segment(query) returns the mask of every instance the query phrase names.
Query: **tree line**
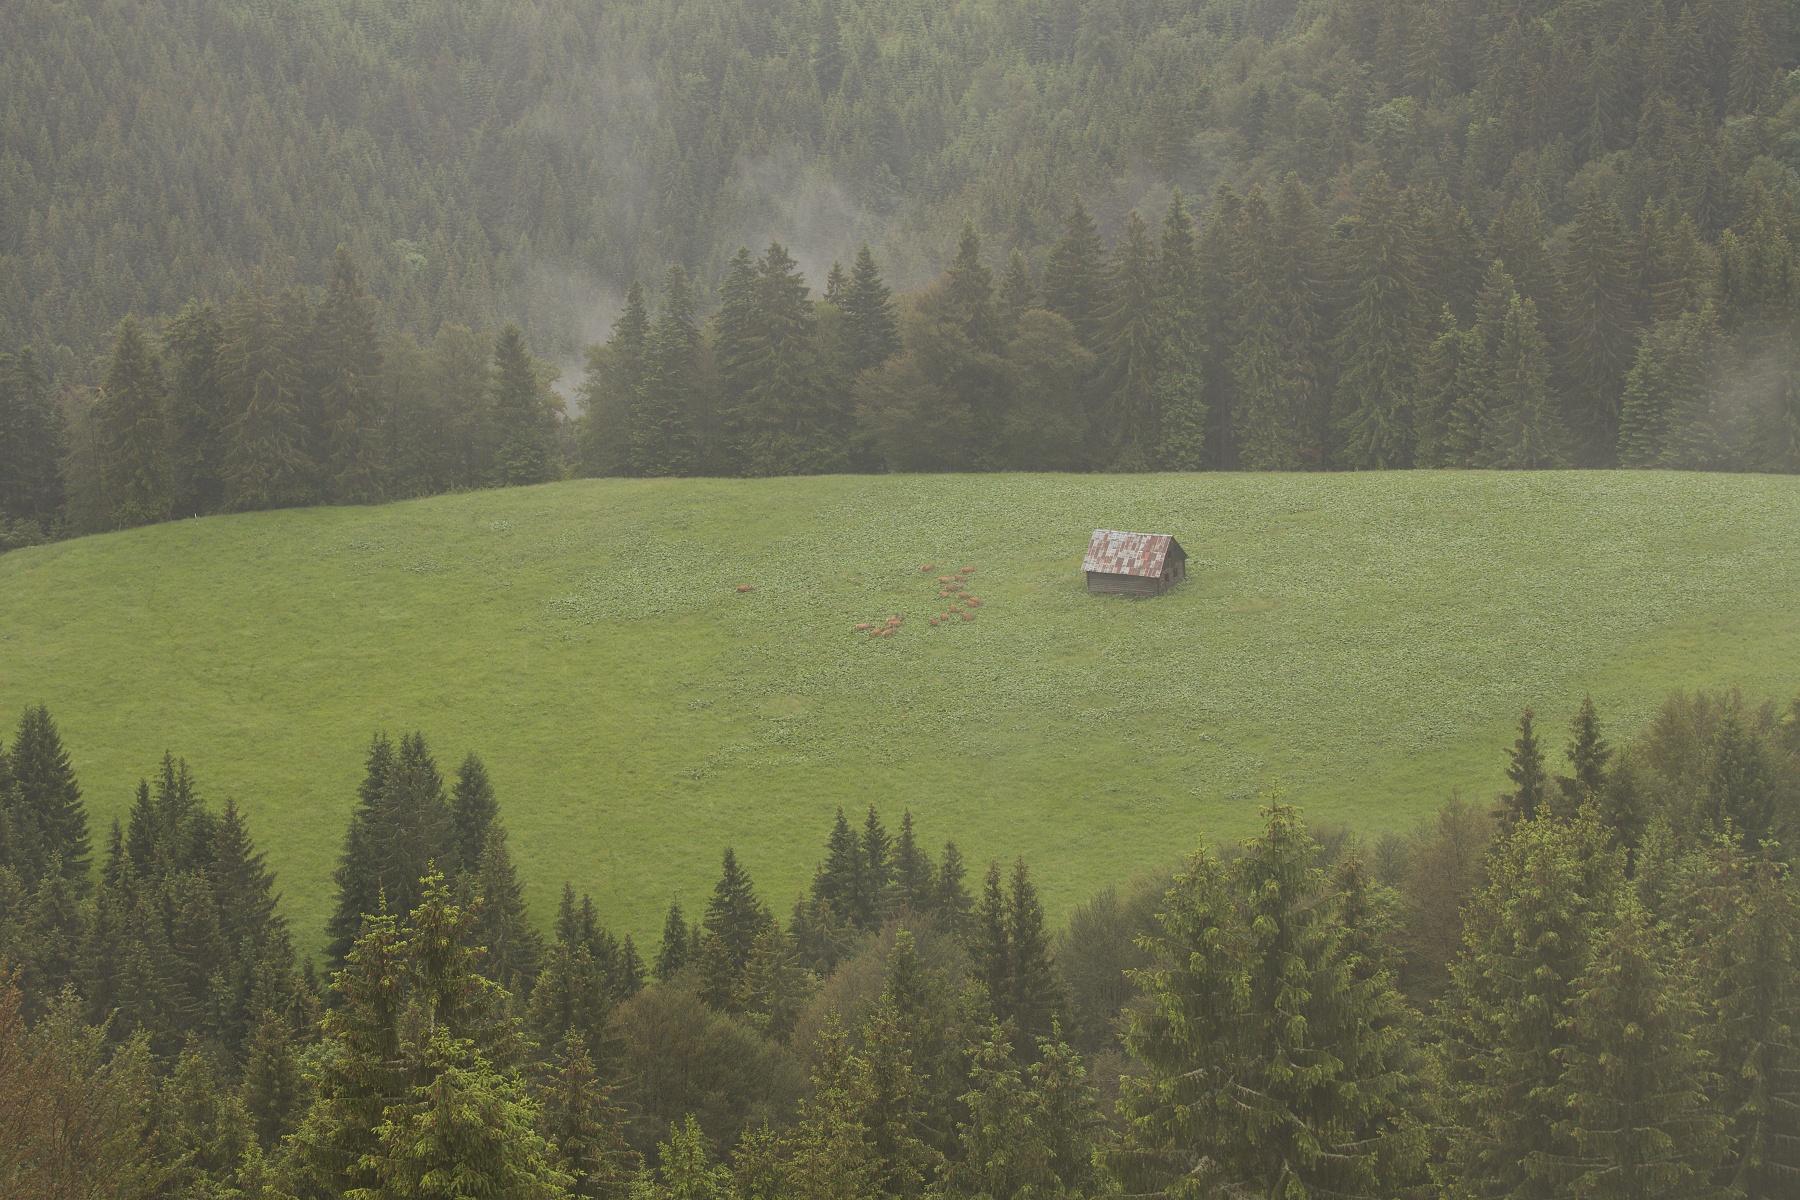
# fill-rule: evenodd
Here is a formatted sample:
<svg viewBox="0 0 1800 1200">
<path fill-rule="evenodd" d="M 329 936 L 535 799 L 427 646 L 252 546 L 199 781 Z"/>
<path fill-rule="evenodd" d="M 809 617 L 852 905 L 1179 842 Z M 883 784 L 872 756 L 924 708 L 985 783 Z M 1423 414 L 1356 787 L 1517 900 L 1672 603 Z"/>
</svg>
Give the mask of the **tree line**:
<svg viewBox="0 0 1800 1200">
<path fill-rule="evenodd" d="M 1527 709 L 1506 759 L 1509 786 L 1489 808 L 1454 799 L 1415 830 L 1366 842 L 1269 796 L 1261 833 L 1099 893 L 1052 933 L 1025 862 L 994 863 L 972 884 L 954 842 L 930 854 L 908 812 L 892 833 L 872 806 L 857 823 L 839 810 L 811 882 L 781 919 L 728 848 L 702 913 L 671 904 L 653 957 L 607 929 L 591 900 L 567 886 L 547 931 L 527 913 L 491 782 L 472 753 L 447 780 L 421 735 L 373 739 L 340 859 L 323 975 L 297 961 L 267 870 L 236 807 L 205 804 L 185 763 L 167 756 L 93 855 L 80 790 L 50 714 L 28 709 L 0 756 L 0 1122 L 0 1175 L 9 1196 L 209 1197 L 610 1196 L 657 1200 L 1168 1196 L 1786 1196 L 1800 1171 L 1800 893 L 1788 850 L 1800 824 L 1800 704 L 1751 706 L 1734 693 L 1676 693 L 1639 738 L 1615 748 L 1586 701 L 1555 763 Z"/>
</svg>

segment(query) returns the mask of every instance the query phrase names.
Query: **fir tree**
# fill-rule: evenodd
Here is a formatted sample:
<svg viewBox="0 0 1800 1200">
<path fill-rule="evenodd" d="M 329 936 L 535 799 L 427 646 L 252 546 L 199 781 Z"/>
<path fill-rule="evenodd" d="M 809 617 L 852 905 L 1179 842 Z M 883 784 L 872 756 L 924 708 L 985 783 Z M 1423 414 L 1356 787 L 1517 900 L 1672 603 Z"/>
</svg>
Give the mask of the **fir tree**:
<svg viewBox="0 0 1800 1200">
<path fill-rule="evenodd" d="M 595 939 L 584 926 L 576 907 L 572 885 L 565 883 L 555 929 L 555 941 L 546 956 L 530 997 L 529 1023 L 545 1046 L 558 1047 L 571 1037 L 580 1037 L 585 1052 L 607 1053 L 606 1025 L 615 1006 L 615 998 L 601 962 L 597 961 Z M 684 927 L 678 943 L 686 950 L 687 939 Z"/>
<path fill-rule="evenodd" d="M 865 876 L 866 860 L 841 807 L 836 810 L 833 827 L 827 838 L 825 859 L 816 869 L 811 888 L 812 899 L 829 904 L 833 912 L 841 919 L 860 923 L 864 918 L 863 902 L 872 893 Z"/>
<path fill-rule="evenodd" d="M 537 376 L 537 369 L 518 327 L 510 324 L 502 329 L 493 351 L 492 402 L 497 441 L 491 479 L 497 486 L 516 486 L 540 483 L 555 478 L 558 472 L 555 457 L 556 415 Z"/>
<path fill-rule="evenodd" d="M 1052 1151 L 1038 1125 L 1039 1099 L 1015 1057 L 1003 1029 L 995 1025 L 975 1054 L 969 1074 L 970 1091 L 962 1097 L 968 1115 L 959 1128 L 959 1155 L 945 1171 L 945 1194 L 967 1198 L 1057 1194 Z"/>
<path fill-rule="evenodd" d="M 1357 283 L 1337 339 L 1340 367 L 1334 410 L 1342 444 L 1341 464 L 1356 469 L 1389 469 L 1410 464 L 1412 421 L 1410 388 L 1417 355 L 1418 331 L 1423 328 L 1418 267 L 1402 203 L 1383 174 L 1363 190 L 1348 240 L 1349 266 Z"/>
<path fill-rule="evenodd" d="M 1685 312 L 1670 321 L 1660 321 L 1645 331 L 1625 384 L 1619 443 L 1619 461 L 1626 467 L 1687 466 L 1712 461 L 1712 442 L 1704 390 L 1718 333 L 1717 319 L 1710 305 L 1698 312 Z"/>
<path fill-rule="evenodd" d="M 1483 464 L 1506 469 L 1539 469 L 1563 465 L 1568 435 L 1550 387 L 1549 349 L 1540 329 L 1535 305 L 1530 298 L 1514 295 L 1509 303 L 1493 358 L 1492 385 L 1482 449 Z"/>
<path fill-rule="evenodd" d="M 239 1196 L 239 1173 L 254 1142 L 250 1120 L 238 1096 L 228 1088 L 212 1060 L 192 1041 L 178 1057 L 168 1078 L 162 1082 L 156 1104 L 156 1139 L 159 1156 L 172 1167 L 165 1182 L 170 1194 L 202 1200 L 219 1200 Z"/>
<path fill-rule="evenodd" d="M 63 746 L 57 728 L 45 705 L 24 709 L 6 756 L 11 787 L 4 797 L 8 804 L 13 867 L 27 886 L 34 886 L 54 869 L 81 892 L 86 890 L 90 847 L 85 809 L 69 756 Z"/>
<path fill-rule="evenodd" d="M 1546 772 L 1543 751 L 1535 735 L 1533 710 L 1527 707 L 1522 714 L 1518 726 L 1519 734 L 1511 751 L 1506 773 L 1514 789 L 1502 795 L 1500 807 L 1496 814 L 1505 830 L 1538 816 L 1546 805 L 1550 780 Z"/>
<path fill-rule="evenodd" d="M 582 1200 L 626 1200 L 639 1173 L 641 1162 L 624 1137 L 624 1111 L 613 1101 L 614 1088 L 603 1084 L 580 1033 L 573 1033 L 559 1047 L 553 1072 L 544 1086 L 540 1131 L 553 1151 L 555 1167 L 570 1179 L 569 1194 Z"/>
<path fill-rule="evenodd" d="M 1696 1035 L 1698 1015 L 1687 983 L 1675 973 L 1651 928 L 1651 919 L 1631 891 L 1622 889 L 1596 939 L 1592 965 L 1575 981 L 1564 1077 L 1573 1153 L 1557 1173 L 1570 1176 L 1574 1194 L 1601 1197 L 1685 1197 L 1705 1194 L 1724 1147 L 1724 1126 L 1707 1093 L 1713 1082 Z"/>
<path fill-rule="evenodd" d="M 166 518 L 171 497 L 168 433 L 164 417 L 164 383 L 161 365 L 135 319 L 129 317 L 119 326 L 98 409 L 103 494 L 110 518 L 116 526 L 141 525 Z"/>
<path fill-rule="evenodd" d="M 944 276 L 943 299 L 948 315 L 961 329 L 978 353 L 997 354 L 1003 344 L 999 312 L 994 299 L 994 282 L 992 273 L 981 260 L 981 241 L 972 223 L 966 221 L 959 237 L 957 250 Z"/>
<path fill-rule="evenodd" d="M 1160 465 L 1175 470 L 1195 470 L 1204 467 L 1207 420 L 1203 299 L 1192 223 L 1178 189 L 1173 195 L 1162 225 L 1157 267 L 1158 338 L 1155 400 L 1160 419 L 1161 443 L 1156 457 Z"/>
<path fill-rule="evenodd" d="M 694 297 L 688 277 L 681 265 L 670 266 L 654 323 L 647 337 L 645 379 L 641 399 L 630 418 L 632 449 L 629 461 L 632 473 L 641 476 L 683 475 L 693 471 L 699 459 L 693 417 L 698 374 L 698 334 L 694 319 Z"/>
<path fill-rule="evenodd" d="M 642 285 L 634 278 L 627 289 L 624 303 L 604 347 L 588 347 L 581 393 L 583 412 L 578 431 L 578 446 L 583 466 L 590 475 L 605 476 L 626 473 L 632 442 L 629 421 L 642 401 L 647 369 L 647 343 L 649 323 Z"/>
<path fill-rule="evenodd" d="M 714 890 L 702 925 L 705 934 L 700 946 L 701 999 L 719 1012 L 732 1013 L 739 1011 L 740 984 L 760 933 L 772 923 L 766 910 L 756 898 L 750 878 L 739 865 L 731 848 L 725 849 L 721 877 Z"/>
<path fill-rule="evenodd" d="M 859 249 L 852 267 L 851 277 L 840 302 L 851 331 L 851 369 L 857 373 L 877 367 L 900 350 L 899 328 L 891 293 L 868 246 L 864 244 Z"/>
<path fill-rule="evenodd" d="M 1253 186 L 1244 198 L 1233 283 L 1236 314 L 1231 365 L 1238 401 L 1234 414 L 1242 465 L 1251 470 L 1294 470 L 1299 464 L 1299 421 L 1283 366 L 1285 331 L 1280 302 L 1276 294 L 1272 215 L 1259 186 Z"/>
<path fill-rule="evenodd" d="M 1063 998 L 1050 959 L 1048 938 L 1045 933 L 1043 911 L 1023 858 L 1017 859 L 1013 867 L 1005 907 L 1006 962 L 1005 1003 L 995 1007 L 1013 1021 L 1021 1037 L 1030 1039 L 1031 1046 L 1051 1033 Z"/>
<path fill-rule="evenodd" d="M 217 512 L 223 504 L 227 427 L 231 416 L 221 372 L 224 330 L 217 308 L 209 302 L 193 301 L 183 308 L 168 324 L 161 339 L 170 368 L 167 408 L 172 458 L 172 511 L 178 515 Z"/>
<path fill-rule="evenodd" d="M 1044 307 L 1070 321 L 1084 345 L 1097 352 L 1100 348 L 1103 314 L 1106 301 L 1103 268 L 1103 247 L 1098 229 L 1078 195 L 1072 203 L 1060 238 L 1051 250 L 1045 266 L 1043 283 Z"/>
<path fill-rule="evenodd" d="M 363 283 L 348 249 L 340 244 L 332 260 L 326 294 L 313 316 L 310 347 L 319 407 L 324 426 L 324 443 L 316 454 L 325 479 L 325 499 L 339 503 L 369 503 L 383 498 L 381 434 L 378 391 L 381 362 L 375 303 Z"/>
<path fill-rule="evenodd" d="M 1582 205 L 1571 229 L 1564 281 L 1566 329 L 1561 339 L 1566 349 L 1568 376 L 1574 388 L 1572 414 L 1581 452 L 1577 459 L 1587 465 L 1604 466 L 1613 464 L 1620 417 L 1620 398 L 1634 352 L 1637 332 L 1634 308 L 1633 283 L 1637 273 L 1633 246 L 1618 208 L 1592 193 Z"/>
<path fill-rule="evenodd" d="M 653 969 L 657 981 L 666 982 L 677 974 L 689 961 L 691 942 L 688 928 L 678 900 L 672 900 L 666 915 L 658 952 Z"/>
<path fill-rule="evenodd" d="M 735 385 L 742 391 L 733 415 L 745 471 L 755 475 L 816 473 L 842 465 L 838 456 L 844 444 L 841 414 L 831 411 L 821 381 L 814 346 L 815 315 L 806 284 L 786 248 L 772 241 L 757 267 L 754 301 Z"/>
<path fill-rule="evenodd" d="M 1159 442 L 1160 425 L 1155 403 L 1157 320 L 1156 262 L 1154 242 L 1142 217 L 1133 209 L 1116 244 L 1106 277 L 1106 297 L 1100 320 L 1098 353 L 1104 367 L 1108 397 L 1105 421 L 1110 463 L 1118 469 L 1140 470 L 1152 465 Z"/>
<path fill-rule="evenodd" d="M 47 525 L 64 501 L 64 487 L 57 463 L 63 452 L 64 421 L 47 388 L 41 361 L 28 346 L 11 355 L 0 353 L 0 516 Z"/>
</svg>

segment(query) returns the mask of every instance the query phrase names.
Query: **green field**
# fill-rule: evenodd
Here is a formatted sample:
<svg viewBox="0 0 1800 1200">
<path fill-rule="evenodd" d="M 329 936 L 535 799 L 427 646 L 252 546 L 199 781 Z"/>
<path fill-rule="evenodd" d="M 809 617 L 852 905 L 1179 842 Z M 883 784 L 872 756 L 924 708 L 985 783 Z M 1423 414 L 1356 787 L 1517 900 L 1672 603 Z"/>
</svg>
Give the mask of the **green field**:
<svg viewBox="0 0 1800 1200">
<path fill-rule="evenodd" d="M 1179 855 L 1200 834 L 1241 835 L 1273 778 L 1314 815 L 1373 830 L 1408 825 L 1451 791 L 1491 793 L 1518 709 L 1535 702 L 1555 737 L 1582 692 L 1591 690 L 1617 736 L 1640 726 L 1669 686 L 1739 684 L 1759 698 L 1800 689 L 1800 478 L 1634 473 L 1412 473 L 1356 475 L 985 476 L 578 482 L 395 504 L 205 518 L 0 556 L 0 711 L 46 701 L 63 728 L 100 831 L 167 747 L 188 758 L 209 797 L 236 796 L 270 853 L 303 945 L 316 946 L 363 751 L 373 730 L 423 729 L 448 774 L 468 748 L 487 759 L 540 917 L 565 878 L 591 890 L 615 925 L 648 935 L 672 893 L 699 904 L 729 843 L 782 912 L 808 876 L 834 806 L 912 809 L 928 841 L 956 838 L 970 859 L 1025 853 L 1055 915 L 1099 886 Z M 1190 583 L 1153 601 L 1086 596 L 1078 564 L 1093 526 L 1175 532 L 1190 553 Z M 937 573 L 975 565 L 979 619 L 936 628 Z M 872 641 L 851 627 L 900 612 L 908 618 L 898 636 Z"/>
</svg>

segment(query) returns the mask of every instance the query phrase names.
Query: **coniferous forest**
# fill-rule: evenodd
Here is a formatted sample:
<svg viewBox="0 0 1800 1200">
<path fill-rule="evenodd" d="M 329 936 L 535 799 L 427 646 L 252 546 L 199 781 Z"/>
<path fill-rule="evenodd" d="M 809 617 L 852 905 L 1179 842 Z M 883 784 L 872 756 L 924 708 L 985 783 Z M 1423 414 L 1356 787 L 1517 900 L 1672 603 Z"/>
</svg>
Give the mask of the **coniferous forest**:
<svg viewBox="0 0 1800 1200">
<path fill-rule="evenodd" d="M 1774 0 L 1155 2 L 856 3 L 402 3 L 398 0 L 65 0 L 5 7 L 0 29 L 0 545 L 207 512 L 398 497 L 583 474 L 762 474 L 842 471 L 1647 467 L 1800 470 L 1800 358 L 1794 342 L 1800 95 L 1794 7 Z"/>
<path fill-rule="evenodd" d="M 703 909 L 671 904 L 654 946 L 614 932 L 590 898 L 565 885 L 554 919 L 526 911 L 498 797 L 476 753 L 447 772 L 422 733 L 373 737 L 342 849 L 322 961 L 301 960 L 252 829 L 229 799 L 215 803 L 186 761 L 166 754 L 138 787 L 126 820 L 95 830 L 52 714 L 30 708 L 0 748 L 0 1182 L 8 1198 L 630 1197 L 640 1200 L 1118 1197 L 1787 1197 L 1800 1181 L 1800 894 L 1790 850 L 1800 829 L 1800 703 L 1754 705 L 1735 693 L 1674 692 L 1640 737 L 1614 745 L 1590 700 L 1561 734 L 1522 714 L 1497 797 L 1451 797 L 1432 820 L 1374 840 L 1308 821 L 1278 792 L 1265 797 L 1262 832 L 1096 894 L 1052 931 L 1026 861 L 970 863 L 903 814 L 837 812 L 809 887 L 791 902 L 762 893 L 728 846 Z"/>
</svg>

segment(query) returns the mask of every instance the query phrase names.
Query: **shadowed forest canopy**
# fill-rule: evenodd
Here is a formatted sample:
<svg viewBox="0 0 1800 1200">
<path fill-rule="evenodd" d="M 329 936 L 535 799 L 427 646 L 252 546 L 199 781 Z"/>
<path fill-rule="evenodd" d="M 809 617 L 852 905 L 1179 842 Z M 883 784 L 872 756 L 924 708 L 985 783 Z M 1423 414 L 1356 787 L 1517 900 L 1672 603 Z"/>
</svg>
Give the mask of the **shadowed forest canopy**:
<svg viewBox="0 0 1800 1200">
<path fill-rule="evenodd" d="M 898 287 L 929 283 L 971 219 L 999 264 L 1017 246 L 1040 271 L 1077 193 L 1111 234 L 1132 205 L 1159 209 L 1175 184 L 1192 196 L 1296 173 L 1333 219 L 1348 212 L 1378 170 L 1424 194 L 1450 193 L 1482 229 L 1528 195 L 1553 236 L 1596 194 L 1636 226 L 1648 200 L 1690 217 L 1706 242 L 1742 218 L 1756 184 L 1783 230 L 1800 143 L 1786 105 L 1794 53 L 1794 9 L 1775 0 L 1561 3 L 1544 0 L 948 0 L 652 0 L 634 4 L 575 0 L 151 0 L 50 0 L 0 9 L 0 341 L 93 353 L 125 314 L 172 313 L 191 297 L 226 298 L 259 267 L 273 284 L 325 285 L 333 248 L 348 245 L 394 324 L 428 338 L 442 321 L 490 329 L 513 317 L 544 347 L 595 338 L 631 279 L 657 282 L 670 262 L 685 265 L 708 299 L 738 244 L 788 243 L 816 286 L 829 262 L 869 240 Z M 1507 257 L 1522 292 L 1532 293 L 1531 270 Z M 1752 267 L 1772 287 L 1785 264 Z"/>
</svg>

